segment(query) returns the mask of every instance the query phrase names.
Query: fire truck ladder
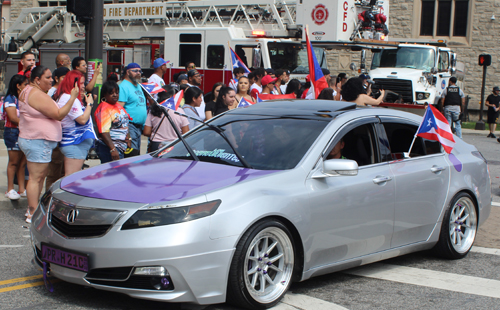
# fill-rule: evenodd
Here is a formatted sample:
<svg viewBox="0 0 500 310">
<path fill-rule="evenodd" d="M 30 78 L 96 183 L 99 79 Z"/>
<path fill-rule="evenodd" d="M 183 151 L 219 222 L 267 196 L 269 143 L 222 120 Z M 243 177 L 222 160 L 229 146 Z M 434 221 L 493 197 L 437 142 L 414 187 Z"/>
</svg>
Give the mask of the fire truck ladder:
<svg viewBox="0 0 500 310">
<path fill-rule="evenodd" d="M 125 16 L 111 16 L 105 13 L 104 20 L 104 41 L 152 39 L 163 40 L 165 35 L 165 28 L 176 28 L 235 27 L 243 29 L 245 35 L 250 36 L 254 30 L 263 30 L 268 37 L 293 37 L 300 27 L 295 24 L 296 8 L 294 0 L 287 2 L 283 0 L 234 0 L 229 4 L 222 0 L 215 0 L 211 1 L 157 2 L 144 2 L 128 4 L 110 4 L 104 5 L 104 9 L 108 12 L 113 9 L 144 8 L 150 6 L 159 6 L 163 8 L 164 15 L 153 18 L 145 18 L 141 16 L 132 14 Z M 17 51 L 9 54 L 19 54 L 31 48 L 38 42 L 59 42 L 70 43 L 84 39 L 85 27 L 79 23 L 73 14 L 67 12 L 65 7 L 57 7 L 43 8 L 23 8 L 20 15 L 4 34 L 4 41 L 6 45 L 12 38 L 23 45 Z"/>
</svg>

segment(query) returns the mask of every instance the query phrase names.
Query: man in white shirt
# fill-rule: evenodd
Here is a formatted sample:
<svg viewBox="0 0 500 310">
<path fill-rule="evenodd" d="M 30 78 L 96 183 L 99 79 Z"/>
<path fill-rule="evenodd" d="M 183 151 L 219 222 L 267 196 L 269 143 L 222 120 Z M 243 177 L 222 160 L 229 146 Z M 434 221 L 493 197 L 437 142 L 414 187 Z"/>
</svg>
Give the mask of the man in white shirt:
<svg viewBox="0 0 500 310">
<path fill-rule="evenodd" d="M 165 85 L 165 81 L 164 83 L 163 77 L 167 70 L 166 65 L 168 62 L 163 59 L 164 58 L 159 58 L 154 61 L 153 65 L 154 69 L 154 73 L 149 77 L 148 82 L 153 82 L 162 87 Z M 153 98 L 157 101 L 157 94 L 153 94 Z"/>
</svg>

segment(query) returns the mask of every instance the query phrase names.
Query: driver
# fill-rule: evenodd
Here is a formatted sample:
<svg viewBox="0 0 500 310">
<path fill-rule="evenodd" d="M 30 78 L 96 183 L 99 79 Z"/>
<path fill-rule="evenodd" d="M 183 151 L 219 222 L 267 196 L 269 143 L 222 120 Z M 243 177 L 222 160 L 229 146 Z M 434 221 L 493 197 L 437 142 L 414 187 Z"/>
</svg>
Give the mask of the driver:
<svg viewBox="0 0 500 310">
<path fill-rule="evenodd" d="M 341 152 L 345 145 L 344 140 L 342 137 L 341 139 L 334 147 L 330 152 L 327 157 L 326 159 L 346 159 L 345 157 L 341 155 Z"/>
</svg>

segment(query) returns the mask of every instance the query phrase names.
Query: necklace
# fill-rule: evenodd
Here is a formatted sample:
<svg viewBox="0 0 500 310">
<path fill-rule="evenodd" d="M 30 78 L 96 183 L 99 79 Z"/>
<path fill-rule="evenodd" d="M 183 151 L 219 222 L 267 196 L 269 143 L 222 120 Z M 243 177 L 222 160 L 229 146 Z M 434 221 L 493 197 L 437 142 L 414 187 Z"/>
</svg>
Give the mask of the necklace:
<svg viewBox="0 0 500 310">
<path fill-rule="evenodd" d="M 34 84 L 32 84 L 34 88 L 36 88 L 45 93 L 47 93 L 47 91 L 43 91 L 38 85 Z"/>
</svg>

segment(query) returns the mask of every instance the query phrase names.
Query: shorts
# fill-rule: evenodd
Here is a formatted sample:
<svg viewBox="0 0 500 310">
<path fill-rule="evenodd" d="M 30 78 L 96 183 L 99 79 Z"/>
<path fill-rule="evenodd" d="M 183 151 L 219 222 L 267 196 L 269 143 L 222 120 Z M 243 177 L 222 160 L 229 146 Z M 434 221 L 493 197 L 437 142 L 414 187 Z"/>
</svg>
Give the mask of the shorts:
<svg viewBox="0 0 500 310">
<path fill-rule="evenodd" d="M 41 139 L 26 139 L 19 137 L 18 142 L 20 148 L 26 156 L 28 162 L 37 163 L 50 163 L 53 149 L 57 146 L 58 142 Z"/>
<path fill-rule="evenodd" d="M 64 146 L 60 146 L 60 149 L 64 156 L 64 157 L 72 159 L 76 159 L 85 160 L 87 157 L 89 149 L 92 147 L 94 139 L 90 138 L 83 140 L 80 144 L 76 144 Z"/>
<path fill-rule="evenodd" d="M 488 110 L 487 117 L 487 123 L 492 124 L 498 123 L 497 122 L 497 120 L 499 116 L 499 113 L 495 111 L 492 111 L 494 112 Z"/>
<path fill-rule="evenodd" d="M 17 128 L 5 127 L 4 130 L 4 142 L 8 151 L 20 151 L 20 149 L 18 143 L 19 129 Z"/>
</svg>

